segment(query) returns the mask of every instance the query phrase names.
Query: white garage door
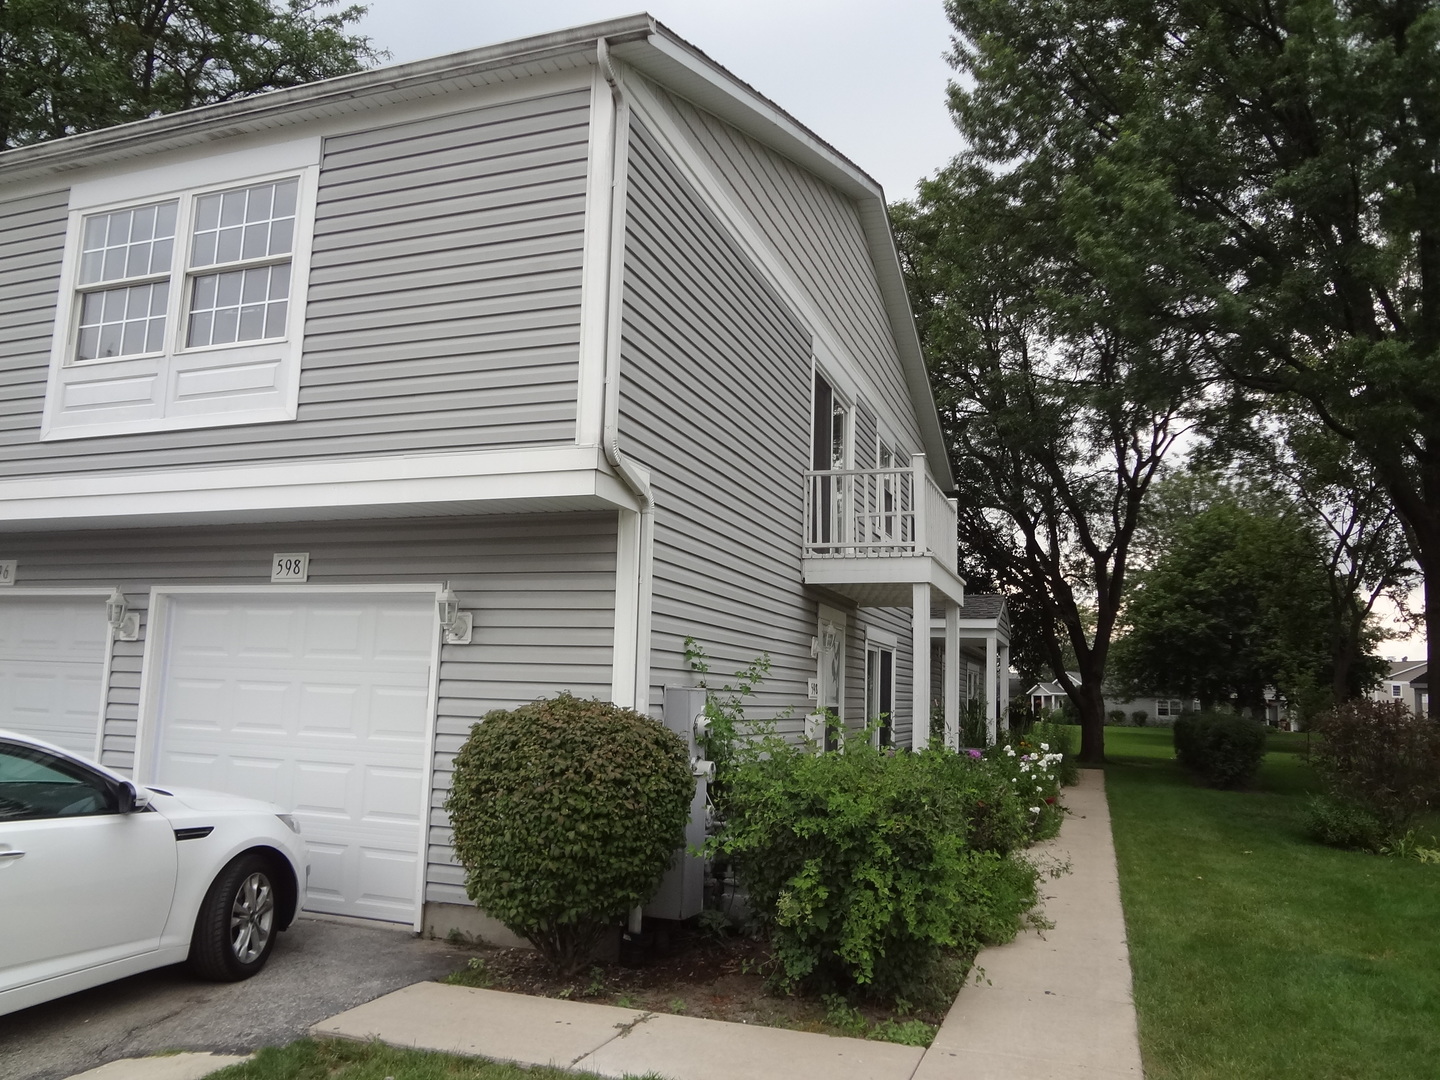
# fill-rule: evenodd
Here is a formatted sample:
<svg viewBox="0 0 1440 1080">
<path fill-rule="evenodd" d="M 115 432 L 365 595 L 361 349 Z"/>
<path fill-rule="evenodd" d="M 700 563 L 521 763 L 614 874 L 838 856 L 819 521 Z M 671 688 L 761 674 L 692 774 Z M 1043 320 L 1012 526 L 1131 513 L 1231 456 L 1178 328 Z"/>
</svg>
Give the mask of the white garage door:
<svg viewBox="0 0 1440 1080">
<path fill-rule="evenodd" d="M 267 799 L 296 812 L 309 850 L 310 874 L 304 908 L 314 911 L 410 923 L 418 913 L 419 862 L 424 858 L 429 672 L 437 621 L 433 597 L 412 595 L 288 596 L 181 595 L 171 596 L 165 617 L 163 675 L 152 760 L 156 783 L 210 788 Z"/>
<path fill-rule="evenodd" d="M 101 700 L 101 685 L 107 630 L 104 597 L 72 598 L 0 596 L 0 727 L 32 735 L 92 759 L 95 755 Z"/>
</svg>

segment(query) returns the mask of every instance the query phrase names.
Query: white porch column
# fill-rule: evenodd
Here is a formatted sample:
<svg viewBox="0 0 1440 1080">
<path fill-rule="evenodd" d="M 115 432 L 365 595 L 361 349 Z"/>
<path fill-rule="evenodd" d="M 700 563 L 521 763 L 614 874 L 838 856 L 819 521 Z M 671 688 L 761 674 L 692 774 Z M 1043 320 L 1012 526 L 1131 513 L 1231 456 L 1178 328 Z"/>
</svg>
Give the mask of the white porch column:
<svg viewBox="0 0 1440 1080">
<path fill-rule="evenodd" d="M 912 746 L 916 750 L 927 748 L 929 744 L 930 658 L 930 587 L 928 583 L 914 583 L 912 589 Z"/>
<path fill-rule="evenodd" d="M 1000 708 L 998 721 L 1000 731 L 1009 732 L 1008 712 L 1010 703 L 1008 691 L 1009 685 L 1010 647 L 1008 642 L 999 645 L 998 683 Z"/>
<path fill-rule="evenodd" d="M 987 745 L 994 745 L 997 740 L 998 719 L 1000 701 L 996 691 L 997 681 L 996 673 L 998 660 L 997 655 L 997 634 L 992 630 L 985 633 L 986 676 L 983 682 L 985 688 L 986 704 Z"/>
<path fill-rule="evenodd" d="M 960 743 L 960 720 L 959 716 L 960 686 L 959 639 L 959 605 L 947 598 L 944 603 L 945 611 L 944 691 L 945 745 L 949 750 L 958 750 Z"/>
</svg>

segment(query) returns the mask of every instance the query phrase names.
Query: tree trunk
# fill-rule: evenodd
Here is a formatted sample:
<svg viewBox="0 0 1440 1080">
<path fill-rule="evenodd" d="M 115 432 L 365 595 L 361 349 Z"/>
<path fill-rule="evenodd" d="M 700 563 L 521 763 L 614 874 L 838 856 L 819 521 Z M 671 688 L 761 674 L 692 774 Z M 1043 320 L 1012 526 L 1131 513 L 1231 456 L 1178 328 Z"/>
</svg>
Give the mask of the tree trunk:
<svg viewBox="0 0 1440 1080">
<path fill-rule="evenodd" d="M 1437 639 L 1440 635 L 1440 541 L 1433 545 L 1429 568 L 1421 565 L 1424 572 L 1424 591 L 1427 669 L 1426 679 L 1427 687 L 1426 713 L 1433 719 L 1436 715 L 1433 695 L 1436 682 L 1437 662 L 1440 658 L 1440 649 L 1437 645 Z"/>
<path fill-rule="evenodd" d="M 1075 690 L 1073 697 L 1080 713 L 1081 745 L 1077 761 L 1089 764 L 1105 764 L 1104 738 L 1105 715 L 1104 711 L 1103 692 L 1097 680 L 1092 682 L 1088 677 Z"/>
</svg>

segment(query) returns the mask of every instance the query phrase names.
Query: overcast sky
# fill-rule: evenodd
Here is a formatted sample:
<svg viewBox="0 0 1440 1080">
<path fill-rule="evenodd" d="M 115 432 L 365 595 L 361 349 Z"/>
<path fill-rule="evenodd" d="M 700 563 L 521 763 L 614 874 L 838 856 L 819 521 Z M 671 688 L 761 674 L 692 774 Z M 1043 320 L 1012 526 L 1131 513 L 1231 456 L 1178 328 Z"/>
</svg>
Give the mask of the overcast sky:
<svg viewBox="0 0 1440 1080">
<path fill-rule="evenodd" d="M 918 180 L 943 166 L 961 147 L 945 106 L 946 85 L 953 72 L 942 58 L 949 47 L 949 26 L 940 0 L 653 0 L 644 9 L 619 0 L 534 0 L 518 3 L 477 3 L 460 0 L 368 0 L 370 11 L 359 27 L 397 62 L 406 62 L 645 11 L 772 100 L 880 182 L 889 201 L 910 197 Z"/>
</svg>

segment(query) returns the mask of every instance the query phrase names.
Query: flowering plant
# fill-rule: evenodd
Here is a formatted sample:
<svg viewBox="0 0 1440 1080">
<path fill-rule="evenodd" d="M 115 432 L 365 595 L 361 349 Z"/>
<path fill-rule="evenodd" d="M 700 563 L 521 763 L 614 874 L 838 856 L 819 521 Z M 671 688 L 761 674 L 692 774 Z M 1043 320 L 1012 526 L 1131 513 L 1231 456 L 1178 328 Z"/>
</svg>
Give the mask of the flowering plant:
<svg viewBox="0 0 1440 1080">
<path fill-rule="evenodd" d="M 1059 775 L 1063 754 L 1052 751 L 1049 742 L 1032 743 L 1022 737 L 1016 744 L 1002 744 L 988 750 L 985 756 L 1005 773 L 1010 784 L 1030 812 L 1032 836 L 1039 838 L 1054 835 L 1059 829 L 1060 813 L 1056 800 L 1060 786 Z"/>
</svg>

